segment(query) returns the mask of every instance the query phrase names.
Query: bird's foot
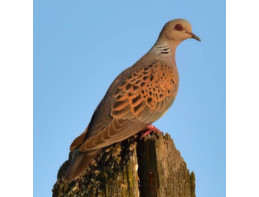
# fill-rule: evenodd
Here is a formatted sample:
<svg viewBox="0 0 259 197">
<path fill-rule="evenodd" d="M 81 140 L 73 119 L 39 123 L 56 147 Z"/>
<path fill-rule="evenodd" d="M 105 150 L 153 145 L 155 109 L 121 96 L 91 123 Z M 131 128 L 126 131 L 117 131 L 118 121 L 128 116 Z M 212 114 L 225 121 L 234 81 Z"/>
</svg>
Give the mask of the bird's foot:
<svg viewBox="0 0 259 197">
<path fill-rule="evenodd" d="M 147 125 L 145 133 L 144 132 L 141 136 L 141 139 L 145 137 L 145 136 L 149 134 L 153 131 L 158 133 L 162 132 L 160 130 L 153 125 L 149 124 L 150 125 Z"/>
</svg>

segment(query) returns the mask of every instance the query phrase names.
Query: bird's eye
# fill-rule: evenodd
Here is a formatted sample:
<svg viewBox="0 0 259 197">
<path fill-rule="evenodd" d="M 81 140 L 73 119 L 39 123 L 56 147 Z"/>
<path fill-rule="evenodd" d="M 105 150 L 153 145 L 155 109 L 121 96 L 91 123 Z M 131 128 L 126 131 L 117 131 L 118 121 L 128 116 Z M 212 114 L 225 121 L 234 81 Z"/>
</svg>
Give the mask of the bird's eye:
<svg viewBox="0 0 259 197">
<path fill-rule="evenodd" d="M 181 24 L 176 24 L 175 27 L 175 29 L 179 31 L 183 30 L 183 28 Z"/>
</svg>

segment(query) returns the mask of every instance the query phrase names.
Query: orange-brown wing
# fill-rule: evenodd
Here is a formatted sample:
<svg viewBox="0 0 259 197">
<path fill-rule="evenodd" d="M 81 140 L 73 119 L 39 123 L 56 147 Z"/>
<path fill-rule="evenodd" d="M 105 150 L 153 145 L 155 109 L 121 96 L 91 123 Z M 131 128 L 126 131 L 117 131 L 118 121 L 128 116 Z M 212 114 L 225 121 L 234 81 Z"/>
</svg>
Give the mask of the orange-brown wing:
<svg viewBox="0 0 259 197">
<path fill-rule="evenodd" d="M 70 146 L 70 151 L 71 151 L 81 146 L 84 141 L 85 140 L 88 128 L 88 126 L 83 133 L 81 135 L 74 139 L 74 140 Z"/>
<path fill-rule="evenodd" d="M 102 130 L 96 134 L 89 137 L 82 145 L 79 150 L 83 152 L 104 147 L 123 140 L 137 133 L 145 128 L 147 124 L 153 122 L 162 116 L 172 103 L 176 94 L 178 86 L 178 73 L 172 68 L 159 62 L 156 62 L 145 67 L 138 69 L 119 85 L 112 95 L 115 99 L 112 105 L 110 114 L 112 118 L 111 122 Z"/>
<path fill-rule="evenodd" d="M 113 118 L 120 119 L 128 119 L 132 118 L 132 116 L 142 122 L 148 123 L 152 123 L 162 116 L 165 112 L 171 105 L 176 95 L 178 88 L 178 73 L 176 68 L 170 67 L 158 61 L 144 67 L 140 68 L 136 71 L 126 80 L 122 83 L 114 93 L 114 97 L 116 98 L 116 102 L 113 104 L 111 114 Z"/>
<path fill-rule="evenodd" d="M 113 119 L 107 127 L 97 134 L 88 138 L 80 147 L 79 150 L 82 152 L 94 150 L 102 148 L 110 145 L 114 143 L 122 141 L 145 129 L 146 128 L 146 124 L 141 122 L 137 120 L 131 120 Z"/>
</svg>

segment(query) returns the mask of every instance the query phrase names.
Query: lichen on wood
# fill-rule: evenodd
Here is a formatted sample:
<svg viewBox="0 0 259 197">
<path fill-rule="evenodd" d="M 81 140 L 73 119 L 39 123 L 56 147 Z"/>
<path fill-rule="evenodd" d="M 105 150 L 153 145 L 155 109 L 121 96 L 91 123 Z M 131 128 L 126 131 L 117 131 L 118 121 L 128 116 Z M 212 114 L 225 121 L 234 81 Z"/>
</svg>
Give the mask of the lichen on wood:
<svg viewBox="0 0 259 197">
<path fill-rule="evenodd" d="M 179 151 L 175 148 L 173 141 L 167 133 L 164 137 L 163 133 L 147 135 L 143 140 L 139 136 L 135 136 L 121 142 L 108 147 L 103 150 L 92 163 L 90 167 L 77 179 L 68 184 L 61 181 L 61 177 L 71 160 L 78 154 L 77 150 L 71 152 L 68 160 L 61 167 L 58 174 L 58 179 L 53 188 L 53 197 L 97 197 L 133 197 L 137 196 L 146 197 L 195 197 L 195 176 L 193 172 L 190 174 L 183 159 L 180 155 Z"/>
</svg>

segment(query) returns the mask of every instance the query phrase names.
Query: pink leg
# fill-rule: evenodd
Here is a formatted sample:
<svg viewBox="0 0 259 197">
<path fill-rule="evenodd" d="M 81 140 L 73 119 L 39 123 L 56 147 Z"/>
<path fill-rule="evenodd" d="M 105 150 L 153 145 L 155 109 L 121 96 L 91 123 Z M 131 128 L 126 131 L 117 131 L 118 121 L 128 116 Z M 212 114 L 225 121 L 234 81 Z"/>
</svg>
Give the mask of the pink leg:
<svg viewBox="0 0 259 197">
<path fill-rule="evenodd" d="M 143 138 L 147 135 L 151 133 L 153 131 L 160 133 L 161 131 L 153 125 L 149 124 L 150 125 L 147 125 L 146 129 L 148 130 L 144 131 L 146 132 L 142 134 L 141 137 L 142 138 Z"/>
</svg>

